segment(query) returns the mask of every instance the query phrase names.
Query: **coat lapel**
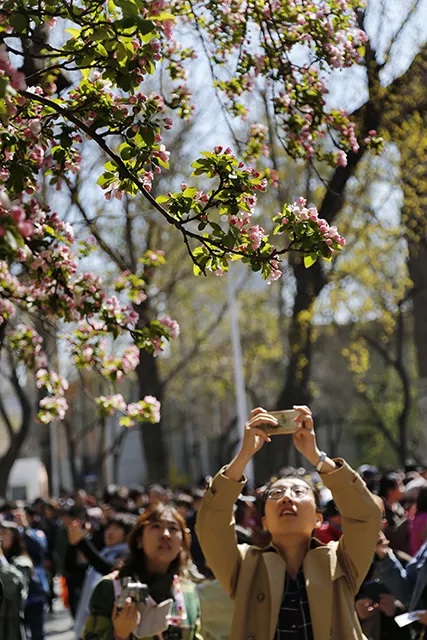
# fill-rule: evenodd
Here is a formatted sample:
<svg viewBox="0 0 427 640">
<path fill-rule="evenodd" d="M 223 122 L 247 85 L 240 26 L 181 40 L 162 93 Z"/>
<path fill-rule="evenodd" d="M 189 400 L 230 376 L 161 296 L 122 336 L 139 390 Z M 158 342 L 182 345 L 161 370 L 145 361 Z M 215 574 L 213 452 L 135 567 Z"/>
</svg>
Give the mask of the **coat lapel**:
<svg viewBox="0 0 427 640">
<path fill-rule="evenodd" d="M 336 550 L 334 547 L 324 546 L 311 550 L 304 559 L 303 568 L 305 578 L 314 638 L 316 640 L 329 640 L 331 636 L 332 610 L 333 602 L 333 582 L 339 577 L 343 575 L 342 569 L 337 561 Z"/>
<path fill-rule="evenodd" d="M 344 574 L 337 560 L 336 546 L 319 545 L 308 552 L 303 563 L 303 568 L 313 630 L 314 640 L 330 640 L 331 636 L 333 597 L 333 582 Z M 273 640 L 276 631 L 285 582 L 286 563 L 272 544 L 262 555 L 268 577 L 271 601 L 270 638 Z"/>
<path fill-rule="evenodd" d="M 269 584 L 271 604 L 270 627 L 270 638 L 273 639 L 276 631 L 280 607 L 283 596 L 284 585 L 286 569 L 286 565 L 282 557 L 274 550 L 263 553 L 263 560 L 267 571 Z"/>
</svg>

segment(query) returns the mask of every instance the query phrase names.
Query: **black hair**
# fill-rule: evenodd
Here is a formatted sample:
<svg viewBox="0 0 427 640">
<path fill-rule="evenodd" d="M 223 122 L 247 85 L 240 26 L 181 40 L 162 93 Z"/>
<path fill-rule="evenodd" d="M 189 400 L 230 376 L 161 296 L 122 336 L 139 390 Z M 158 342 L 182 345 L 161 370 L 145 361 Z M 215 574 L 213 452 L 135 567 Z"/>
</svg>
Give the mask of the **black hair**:
<svg viewBox="0 0 427 640">
<path fill-rule="evenodd" d="M 108 504 L 115 503 L 119 503 L 126 502 L 129 496 L 129 491 L 127 487 L 121 485 L 111 484 L 104 489 L 103 496 L 103 501 Z"/>
<path fill-rule="evenodd" d="M 388 492 L 397 488 L 401 481 L 401 476 L 396 472 L 388 472 L 381 476 L 379 483 L 378 492 L 379 496 L 383 498 L 387 498 Z"/>
<path fill-rule="evenodd" d="M 260 517 L 264 517 L 265 513 L 265 506 L 270 488 L 277 482 L 283 479 L 294 478 L 302 481 L 307 484 L 312 491 L 315 499 L 316 511 L 319 513 L 323 513 L 323 509 L 319 490 L 311 478 L 305 475 L 305 470 L 300 471 L 297 469 L 291 467 L 281 470 L 279 477 L 273 477 L 266 486 L 263 491 L 258 506 Z"/>
<path fill-rule="evenodd" d="M 416 509 L 417 513 L 423 513 L 427 512 L 427 483 L 426 481 L 425 485 L 421 486 L 419 490 L 418 496 L 416 502 Z"/>
<path fill-rule="evenodd" d="M 12 541 L 10 549 L 4 550 L 4 554 L 7 560 L 10 562 L 16 557 L 23 555 L 27 555 L 25 544 L 18 527 L 17 523 L 10 521 L 0 521 L 0 527 L 11 531 L 12 535 Z"/>
<path fill-rule="evenodd" d="M 128 535 L 136 522 L 138 518 L 134 515 L 129 513 L 116 513 L 110 516 L 109 516 L 104 526 L 104 532 L 108 527 L 109 525 L 114 524 L 121 527 L 124 531 L 125 535 Z"/>
</svg>

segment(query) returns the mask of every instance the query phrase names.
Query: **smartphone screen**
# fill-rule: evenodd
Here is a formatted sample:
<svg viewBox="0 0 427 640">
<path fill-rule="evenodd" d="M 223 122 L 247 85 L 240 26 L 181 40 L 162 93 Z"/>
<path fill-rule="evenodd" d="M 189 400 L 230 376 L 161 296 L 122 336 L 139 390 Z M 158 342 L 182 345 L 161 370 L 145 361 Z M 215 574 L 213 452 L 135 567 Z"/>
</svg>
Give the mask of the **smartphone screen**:
<svg viewBox="0 0 427 640">
<path fill-rule="evenodd" d="M 263 427 L 268 435 L 274 435 L 293 434 L 297 430 L 298 426 L 294 419 L 299 415 L 299 411 L 293 410 L 268 411 L 269 414 L 274 417 L 278 420 L 278 425 L 274 426 L 267 424 Z"/>
</svg>

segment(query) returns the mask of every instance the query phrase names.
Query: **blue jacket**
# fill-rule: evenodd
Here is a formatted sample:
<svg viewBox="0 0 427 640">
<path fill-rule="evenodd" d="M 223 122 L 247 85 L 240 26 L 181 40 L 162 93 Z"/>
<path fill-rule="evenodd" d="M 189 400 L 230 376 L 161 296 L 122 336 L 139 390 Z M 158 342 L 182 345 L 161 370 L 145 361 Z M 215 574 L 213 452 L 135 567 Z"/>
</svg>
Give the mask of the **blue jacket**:
<svg viewBox="0 0 427 640">
<path fill-rule="evenodd" d="M 23 536 L 27 551 L 34 565 L 34 570 L 30 582 L 27 604 L 34 604 L 40 602 L 45 602 L 49 593 L 49 583 L 43 563 L 48 549 L 48 545 L 46 536 L 42 530 L 29 527 L 23 531 Z"/>
</svg>

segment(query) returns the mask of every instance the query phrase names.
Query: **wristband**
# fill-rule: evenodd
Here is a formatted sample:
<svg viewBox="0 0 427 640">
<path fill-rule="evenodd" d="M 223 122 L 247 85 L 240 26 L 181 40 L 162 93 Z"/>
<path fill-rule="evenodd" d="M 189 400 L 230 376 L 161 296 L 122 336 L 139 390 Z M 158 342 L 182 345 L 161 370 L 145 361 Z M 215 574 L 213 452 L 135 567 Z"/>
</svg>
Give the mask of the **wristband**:
<svg viewBox="0 0 427 640">
<path fill-rule="evenodd" d="M 321 469 L 327 456 L 327 454 L 323 451 L 321 451 L 319 461 L 315 468 L 317 472 L 320 472 Z"/>
</svg>

